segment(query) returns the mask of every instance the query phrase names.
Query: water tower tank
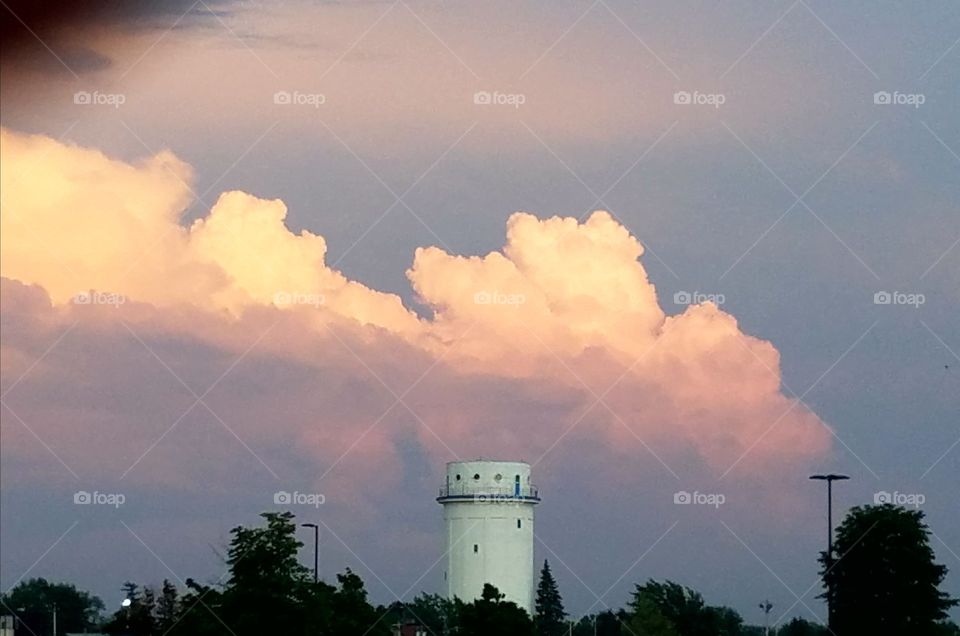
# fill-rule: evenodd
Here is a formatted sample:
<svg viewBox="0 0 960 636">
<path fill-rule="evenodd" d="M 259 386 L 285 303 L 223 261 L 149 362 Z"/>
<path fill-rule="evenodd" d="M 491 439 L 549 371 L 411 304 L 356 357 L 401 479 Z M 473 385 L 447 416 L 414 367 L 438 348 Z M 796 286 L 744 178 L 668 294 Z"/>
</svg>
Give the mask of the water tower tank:
<svg viewBox="0 0 960 636">
<path fill-rule="evenodd" d="M 508 601 L 512 601 L 532 615 L 534 592 L 534 506 L 540 502 L 538 489 L 530 483 L 530 465 L 522 462 L 477 460 L 450 462 L 437 501 L 443 505 L 446 534 L 446 568 L 444 574 L 449 599 L 457 597 L 466 602 L 479 598 L 486 582 L 498 588 Z"/>
</svg>

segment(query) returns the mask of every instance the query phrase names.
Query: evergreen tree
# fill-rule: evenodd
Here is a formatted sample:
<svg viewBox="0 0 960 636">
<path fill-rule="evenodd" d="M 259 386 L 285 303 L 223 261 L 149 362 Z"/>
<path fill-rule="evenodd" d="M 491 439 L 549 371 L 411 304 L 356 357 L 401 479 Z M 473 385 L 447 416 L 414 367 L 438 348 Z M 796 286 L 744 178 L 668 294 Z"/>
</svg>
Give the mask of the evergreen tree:
<svg viewBox="0 0 960 636">
<path fill-rule="evenodd" d="M 165 579 L 162 584 L 160 596 L 157 602 L 156 616 L 157 629 L 162 634 L 167 633 L 173 626 L 176 620 L 179 609 L 178 589 L 169 580 Z"/>
<path fill-rule="evenodd" d="M 550 569 L 549 564 L 545 559 L 536 595 L 534 623 L 537 636 L 562 636 L 567 630 L 565 619 L 566 614 L 558 587 Z"/>
<path fill-rule="evenodd" d="M 135 582 L 127 581 L 120 587 L 123 593 L 125 605 L 115 612 L 103 626 L 103 631 L 108 634 L 119 634 L 135 636 L 151 636 L 155 628 L 154 614 L 155 606 L 155 594 L 148 588 L 143 589 Z"/>
</svg>

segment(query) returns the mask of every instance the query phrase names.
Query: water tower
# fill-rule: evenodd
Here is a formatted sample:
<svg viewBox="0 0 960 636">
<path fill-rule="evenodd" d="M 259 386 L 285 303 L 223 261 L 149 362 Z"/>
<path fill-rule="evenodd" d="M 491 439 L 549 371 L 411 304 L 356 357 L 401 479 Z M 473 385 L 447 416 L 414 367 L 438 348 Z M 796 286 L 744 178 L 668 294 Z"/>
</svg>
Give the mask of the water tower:
<svg viewBox="0 0 960 636">
<path fill-rule="evenodd" d="M 506 598 L 532 614 L 534 602 L 534 506 L 540 502 L 538 489 L 530 483 L 530 465 L 524 462 L 478 460 L 447 463 L 446 479 L 437 499 L 444 509 L 447 563 L 444 575 L 449 599 L 457 597 L 466 602 L 479 598 L 485 583 L 493 584 Z"/>
</svg>

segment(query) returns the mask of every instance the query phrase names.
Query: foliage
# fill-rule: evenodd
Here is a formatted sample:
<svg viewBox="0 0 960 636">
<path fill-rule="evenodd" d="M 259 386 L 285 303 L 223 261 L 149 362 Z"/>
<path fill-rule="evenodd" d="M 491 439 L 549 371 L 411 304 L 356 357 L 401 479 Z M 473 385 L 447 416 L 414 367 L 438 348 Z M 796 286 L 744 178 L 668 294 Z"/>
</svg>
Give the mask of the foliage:
<svg viewBox="0 0 960 636">
<path fill-rule="evenodd" d="M 822 579 L 833 608 L 834 619 L 833 630 L 838 636 L 856 636 L 860 634 L 875 636 L 933 636 L 939 630 L 938 623 L 947 617 L 946 611 L 958 602 L 939 590 L 948 568 L 935 563 L 923 512 L 885 504 L 852 508 L 839 527 L 835 544 L 835 557 L 832 569 L 825 553 L 820 556 Z"/>
<path fill-rule="evenodd" d="M 666 618 L 652 598 L 644 594 L 639 594 L 631 604 L 632 616 L 627 624 L 629 628 L 627 632 L 633 636 L 679 636 L 672 622 Z"/>
<path fill-rule="evenodd" d="M 313 576 L 297 561 L 297 553 L 302 544 L 295 538 L 296 524 L 291 513 L 263 513 L 265 524 L 259 527 L 235 527 L 227 555 L 228 577 L 223 586 L 207 586 L 187 578 L 185 591 L 181 597 L 174 585 L 165 580 L 159 595 L 152 588 L 143 588 L 131 583 L 125 584 L 124 590 L 131 603 L 128 608 L 121 608 L 105 626 L 108 633 L 141 636 L 258 636 L 264 634 L 282 634 L 292 636 L 388 636 L 390 629 L 385 613 L 370 606 L 362 579 L 348 569 L 337 577 L 338 586 L 313 581 Z"/>
<path fill-rule="evenodd" d="M 790 622 L 780 627 L 776 632 L 776 636 L 827 636 L 828 632 L 826 628 L 818 624 L 813 623 L 801 618 L 793 618 Z"/>
<path fill-rule="evenodd" d="M 938 624 L 934 632 L 938 636 L 960 636 L 960 627 L 952 621 L 945 621 Z"/>
<path fill-rule="evenodd" d="M 101 629 L 108 634 L 121 634 L 133 636 L 149 636 L 156 631 L 156 596 L 151 588 L 142 588 L 136 583 L 127 581 L 120 587 L 124 598 L 130 604 L 116 611 Z"/>
<path fill-rule="evenodd" d="M 671 581 L 661 583 L 651 580 L 643 585 L 637 585 L 629 607 L 634 615 L 642 611 L 646 612 L 651 604 L 673 627 L 679 636 L 739 636 L 743 620 L 738 613 L 730 608 L 707 606 L 699 593 Z"/>
<path fill-rule="evenodd" d="M 100 613 L 104 608 L 103 602 L 97 597 L 77 589 L 73 584 L 48 582 L 45 578 L 36 578 L 22 581 L 0 597 L 4 610 L 18 617 L 24 626 L 26 633 L 53 634 L 52 620 L 54 606 L 56 609 L 58 634 L 87 631 L 96 627 Z"/>
<path fill-rule="evenodd" d="M 565 620 L 566 614 L 558 587 L 550 569 L 549 564 L 545 559 L 541 572 L 541 576 L 536 595 L 534 623 L 536 634 L 540 636 L 561 636 L 566 633 L 567 628 Z"/>
<path fill-rule="evenodd" d="M 519 607 L 515 603 L 503 600 L 504 596 L 492 585 L 485 583 L 481 598 L 470 604 L 457 600 L 456 605 L 460 636 L 487 636 L 494 634 L 501 636 L 533 636 L 533 624 L 526 611 Z"/>
<path fill-rule="evenodd" d="M 759 636 L 764 628 L 744 625 L 739 613 L 727 607 L 708 605 L 698 592 L 674 582 L 650 580 L 636 587 L 627 607 L 567 621 L 558 587 L 546 560 L 542 569 L 533 618 L 488 583 L 477 601 L 449 600 L 434 594 L 421 594 L 408 603 L 397 600 L 386 607 L 371 606 L 362 578 L 349 569 L 338 575 L 335 585 L 316 580 L 298 560 L 297 526 L 291 513 L 263 513 L 261 526 L 234 528 L 227 554 L 225 582 L 205 585 L 188 578 L 182 591 L 167 579 L 157 588 L 126 581 L 121 589 L 130 603 L 112 614 L 100 627 L 105 633 L 127 636 L 261 636 L 268 633 L 289 636 L 389 636 L 396 625 L 414 623 L 431 636 L 687 636 Z M 960 629 L 946 618 L 946 611 L 958 603 L 939 590 L 947 569 L 935 563 L 922 513 L 886 505 L 852 509 L 837 532 L 835 564 L 828 572 L 823 554 L 824 579 L 832 591 L 837 623 L 832 636 L 960 636 Z M 58 607 L 58 635 L 95 630 L 104 603 L 71 585 L 34 579 L 20 583 L 0 598 L 7 612 L 20 615 L 29 634 L 52 634 L 52 607 Z M 797 617 L 771 633 L 780 636 L 826 636 L 828 629 Z"/>
<path fill-rule="evenodd" d="M 458 626 L 455 603 L 439 595 L 433 594 L 421 594 L 414 599 L 412 603 L 406 604 L 406 618 L 419 624 L 425 628 L 429 636 L 438 636 L 455 631 Z"/>
</svg>

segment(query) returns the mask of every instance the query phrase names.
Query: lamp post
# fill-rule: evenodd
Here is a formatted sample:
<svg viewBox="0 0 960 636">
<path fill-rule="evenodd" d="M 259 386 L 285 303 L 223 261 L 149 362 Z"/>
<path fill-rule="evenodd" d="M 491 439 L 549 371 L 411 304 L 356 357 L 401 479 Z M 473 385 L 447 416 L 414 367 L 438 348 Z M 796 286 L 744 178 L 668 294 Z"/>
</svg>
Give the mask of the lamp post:
<svg viewBox="0 0 960 636">
<path fill-rule="evenodd" d="M 827 485 L 827 494 L 828 504 L 827 508 L 828 526 L 828 536 L 826 558 L 826 568 L 825 572 L 829 572 L 832 568 L 833 564 L 833 534 L 832 511 L 832 483 L 835 481 L 847 480 L 851 478 L 846 475 L 829 473 L 831 474 L 819 474 L 811 475 L 808 479 L 815 480 L 826 481 Z M 832 630 L 833 622 L 832 591 L 828 588 L 826 597 L 828 614 L 827 619 L 827 628 Z"/>
<path fill-rule="evenodd" d="M 765 636 L 769 636 L 770 632 L 769 621 L 769 614 L 773 607 L 772 603 L 770 603 L 768 599 L 758 605 L 763 611 L 765 616 L 764 631 Z"/>
<path fill-rule="evenodd" d="M 125 627 L 129 630 L 130 626 L 130 618 L 132 603 L 132 599 L 128 597 L 121 600 L 121 606 L 125 611 L 125 615 L 126 619 L 125 623 Z"/>
<path fill-rule="evenodd" d="M 302 527 L 312 528 L 314 532 L 314 583 L 318 582 L 318 560 L 319 538 L 319 526 L 314 523 L 302 523 Z"/>
</svg>

